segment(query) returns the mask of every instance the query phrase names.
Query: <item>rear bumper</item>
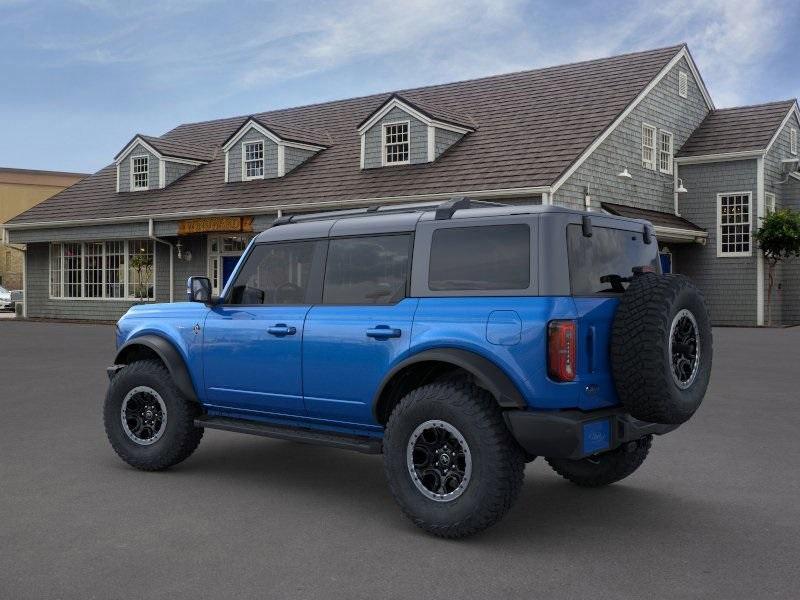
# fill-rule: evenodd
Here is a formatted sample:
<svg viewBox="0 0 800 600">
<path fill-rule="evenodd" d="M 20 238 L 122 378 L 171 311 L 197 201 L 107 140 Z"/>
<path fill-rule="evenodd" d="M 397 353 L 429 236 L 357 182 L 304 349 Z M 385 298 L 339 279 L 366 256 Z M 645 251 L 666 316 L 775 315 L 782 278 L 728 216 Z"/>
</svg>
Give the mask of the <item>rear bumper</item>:
<svg viewBox="0 0 800 600">
<path fill-rule="evenodd" d="M 651 434 L 660 435 L 673 431 L 679 425 L 664 425 L 641 421 L 632 417 L 620 408 L 584 412 L 579 410 L 545 411 L 512 410 L 504 412 L 504 418 L 514 438 L 530 455 L 558 458 L 578 459 L 614 449 L 623 444 Z"/>
</svg>

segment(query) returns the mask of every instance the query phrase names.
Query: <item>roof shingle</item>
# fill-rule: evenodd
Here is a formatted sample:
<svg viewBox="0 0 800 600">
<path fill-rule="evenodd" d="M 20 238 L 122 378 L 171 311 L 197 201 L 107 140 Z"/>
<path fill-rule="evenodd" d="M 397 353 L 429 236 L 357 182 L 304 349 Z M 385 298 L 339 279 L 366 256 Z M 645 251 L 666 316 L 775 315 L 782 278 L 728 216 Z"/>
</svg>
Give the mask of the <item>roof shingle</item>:
<svg viewBox="0 0 800 600">
<path fill-rule="evenodd" d="M 764 150 L 776 132 L 789 111 L 795 104 L 795 99 L 772 103 L 714 110 L 709 113 L 701 124 L 692 134 L 677 154 L 678 157 L 700 156 L 727 153 Z"/>
<path fill-rule="evenodd" d="M 400 196 L 542 186 L 552 184 L 614 120 L 684 46 L 672 47 L 571 64 L 396 92 L 402 97 L 449 114 L 468 115 L 477 130 L 465 136 L 454 151 L 445 153 L 433 163 L 363 170 L 359 169 L 360 141 L 356 126 L 389 96 L 382 94 L 272 111 L 253 115 L 278 132 L 282 128 L 324 133 L 330 140 L 329 146 L 284 177 L 228 184 L 224 183 L 224 156 L 217 148 L 248 119 L 244 116 L 181 125 L 157 139 L 186 148 L 217 149 L 216 157 L 166 188 L 121 195 L 115 193 L 115 166 L 111 165 L 11 220 L 21 223 L 173 214 L 178 212 L 229 209 L 247 210 L 256 207 L 298 205 L 311 202 L 356 200 Z"/>
</svg>

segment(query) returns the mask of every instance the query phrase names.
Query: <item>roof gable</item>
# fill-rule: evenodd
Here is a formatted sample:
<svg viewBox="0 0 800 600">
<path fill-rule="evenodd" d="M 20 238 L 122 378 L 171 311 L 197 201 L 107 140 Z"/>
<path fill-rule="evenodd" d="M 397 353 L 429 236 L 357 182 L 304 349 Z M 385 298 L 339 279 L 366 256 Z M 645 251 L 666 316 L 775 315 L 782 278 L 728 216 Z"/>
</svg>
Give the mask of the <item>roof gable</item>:
<svg viewBox="0 0 800 600">
<path fill-rule="evenodd" d="M 239 128 L 232 133 L 226 141 L 222 143 L 222 150 L 227 151 L 251 129 L 255 129 L 273 142 L 313 150 L 321 150 L 330 146 L 330 140 L 323 134 L 308 131 L 290 124 L 269 124 L 253 116 L 246 118 Z"/>
<path fill-rule="evenodd" d="M 434 126 L 463 134 L 476 130 L 466 117 L 460 116 L 454 112 L 432 107 L 423 101 L 417 100 L 413 102 L 396 93 L 391 95 L 371 113 L 359 123 L 357 129 L 359 133 L 363 133 L 370 128 L 393 109 L 398 108 L 429 126 Z"/>
<path fill-rule="evenodd" d="M 116 165 L 125 159 L 136 146 L 140 144 L 159 159 L 171 159 L 189 162 L 196 165 L 208 162 L 214 158 L 214 151 L 206 147 L 184 143 L 178 140 L 171 140 L 140 134 L 136 134 L 114 158 Z"/>
</svg>

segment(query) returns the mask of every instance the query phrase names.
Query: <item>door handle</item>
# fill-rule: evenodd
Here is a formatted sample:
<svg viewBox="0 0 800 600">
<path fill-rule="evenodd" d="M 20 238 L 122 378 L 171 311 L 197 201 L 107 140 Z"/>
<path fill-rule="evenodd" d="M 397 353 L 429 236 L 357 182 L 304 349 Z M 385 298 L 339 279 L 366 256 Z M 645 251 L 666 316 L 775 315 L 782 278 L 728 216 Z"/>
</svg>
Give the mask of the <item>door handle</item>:
<svg viewBox="0 0 800 600">
<path fill-rule="evenodd" d="M 397 328 L 391 328 L 386 325 L 379 325 L 367 330 L 366 335 L 372 338 L 378 339 L 399 338 L 401 335 L 401 330 Z"/>
<path fill-rule="evenodd" d="M 280 323 L 267 328 L 268 333 L 275 336 L 279 336 L 294 335 L 296 332 L 296 327 L 292 326 L 288 326 L 285 324 Z"/>
</svg>

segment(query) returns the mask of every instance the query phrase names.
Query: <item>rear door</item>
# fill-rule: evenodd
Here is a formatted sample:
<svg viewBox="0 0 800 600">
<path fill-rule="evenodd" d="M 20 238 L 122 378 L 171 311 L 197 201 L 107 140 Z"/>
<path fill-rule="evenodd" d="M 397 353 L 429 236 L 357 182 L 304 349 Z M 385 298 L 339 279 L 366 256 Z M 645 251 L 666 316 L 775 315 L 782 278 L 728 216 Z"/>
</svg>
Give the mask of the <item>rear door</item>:
<svg viewBox="0 0 800 600">
<path fill-rule="evenodd" d="M 373 394 L 395 359 L 409 348 L 411 327 L 418 300 L 407 297 L 412 241 L 411 233 L 389 233 L 376 235 L 332 238 L 329 243 L 325 273 L 322 303 L 311 308 L 306 318 L 303 348 L 303 377 L 304 399 L 308 416 L 344 424 L 376 425 L 371 411 Z"/>
</svg>

